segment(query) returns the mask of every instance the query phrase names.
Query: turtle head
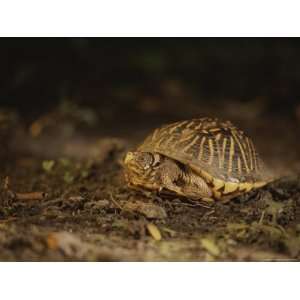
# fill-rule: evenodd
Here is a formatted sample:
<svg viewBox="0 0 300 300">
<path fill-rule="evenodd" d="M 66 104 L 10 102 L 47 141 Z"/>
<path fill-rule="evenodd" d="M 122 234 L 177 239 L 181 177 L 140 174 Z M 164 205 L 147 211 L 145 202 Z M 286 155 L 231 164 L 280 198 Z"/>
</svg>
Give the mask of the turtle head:
<svg viewBox="0 0 300 300">
<path fill-rule="evenodd" d="M 152 189 L 156 189 L 158 184 L 157 179 L 157 170 L 162 160 L 162 156 L 156 153 L 144 152 L 137 151 L 135 152 L 128 152 L 125 157 L 124 162 L 125 170 L 125 174 L 127 182 L 131 185 L 137 186 L 141 186 Z"/>
</svg>

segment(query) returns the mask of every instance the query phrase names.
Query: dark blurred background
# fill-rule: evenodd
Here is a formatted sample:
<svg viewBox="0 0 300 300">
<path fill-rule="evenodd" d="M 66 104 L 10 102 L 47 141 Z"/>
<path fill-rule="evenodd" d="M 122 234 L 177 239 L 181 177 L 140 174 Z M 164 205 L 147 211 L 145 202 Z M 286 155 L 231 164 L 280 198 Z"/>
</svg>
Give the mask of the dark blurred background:
<svg viewBox="0 0 300 300">
<path fill-rule="evenodd" d="M 116 116 L 125 122 L 130 122 L 133 117 L 137 119 L 149 116 L 149 120 L 160 114 L 177 118 L 178 103 L 186 102 L 191 112 L 195 106 L 211 104 L 214 109 L 218 110 L 217 101 L 233 101 L 247 103 L 264 103 L 261 114 L 285 114 L 292 118 L 297 117 L 300 76 L 300 40 L 283 38 L 151 38 L 2 38 L 0 50 L 0 96 L 1 106 L 10 106 L 18 110 L 24 118 L 32 119 L 50 110 L 64 100 L 91 106 L 105 118 L 111 120 Z"/>
</svg>

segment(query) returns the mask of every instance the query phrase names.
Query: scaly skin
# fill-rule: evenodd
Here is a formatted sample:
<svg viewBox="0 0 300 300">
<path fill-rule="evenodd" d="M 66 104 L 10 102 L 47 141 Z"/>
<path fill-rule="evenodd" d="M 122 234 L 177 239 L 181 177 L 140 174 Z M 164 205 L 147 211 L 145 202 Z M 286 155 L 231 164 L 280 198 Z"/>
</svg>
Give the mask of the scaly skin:
<svg viewBox="0 0 300 300">
<path fill-rule="evenodd" d="M 177 193 L 179 195 L 194 199 L 211 199 L 213 194 L 210 187 L 206 184 L 205 180 L 195 173 L 190 169 L 185 168 L 173 160 L 156 153 L 152 154 L 147 152 L 129 152 L 125 159 L 126 178 L 129 184 L 135 186 L 145 187 L 149 189 L 160 191 L 166 190 Z M 149 154 L 154 156 L 151 161 Z"/>
</svg>

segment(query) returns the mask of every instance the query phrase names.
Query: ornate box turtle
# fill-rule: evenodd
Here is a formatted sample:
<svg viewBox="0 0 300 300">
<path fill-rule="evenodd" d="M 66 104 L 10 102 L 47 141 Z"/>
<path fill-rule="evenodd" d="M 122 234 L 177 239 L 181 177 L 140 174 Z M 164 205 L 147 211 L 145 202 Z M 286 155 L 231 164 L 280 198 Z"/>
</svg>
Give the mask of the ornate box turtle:
<svg viewBox="0 0 300 300">
<path fill-rule="evenodd" d="M 130 187 L 144 188 L 161 192 L 169 192 L 194 199 L 212 200 L 210 199 L 227 200 L 249 191 L 263 186 L 271 181 L 271 177 L 259 156 L 250 138 L 228 121 L 221 121 L 217 119 L 205 118 L 200 118 L 168 124 L 157 129 L 145 139 L 135 152 L 128 152 L 124 161 L 126 179 Z"/>
</svg>

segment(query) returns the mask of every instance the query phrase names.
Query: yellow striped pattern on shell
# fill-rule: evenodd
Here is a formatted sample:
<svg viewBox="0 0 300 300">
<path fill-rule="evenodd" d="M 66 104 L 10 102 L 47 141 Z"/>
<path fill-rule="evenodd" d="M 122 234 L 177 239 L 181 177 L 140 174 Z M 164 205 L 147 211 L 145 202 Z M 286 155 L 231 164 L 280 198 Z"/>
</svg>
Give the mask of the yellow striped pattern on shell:
<svg viewBox="0 0 300 300">
<path fill-rule="evenodd" d="M 262 186 L 270 181 L 270 177 L 253 144 L 252 140 L 230 122 L 209 118 L 200 118 L 187 121 L 182 121 L 163 126 L 157 129 L 145 139 L 144 143 L 138 148 L 139 151 L 152 152 L 156 152 L 178 161 L 188 166 L 204 178 L 212 188 L 215 198 L 220 198 L 227 195 L 243 193 Z"/>
</svg>

